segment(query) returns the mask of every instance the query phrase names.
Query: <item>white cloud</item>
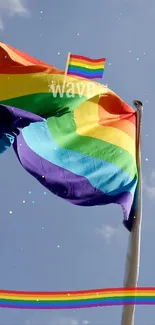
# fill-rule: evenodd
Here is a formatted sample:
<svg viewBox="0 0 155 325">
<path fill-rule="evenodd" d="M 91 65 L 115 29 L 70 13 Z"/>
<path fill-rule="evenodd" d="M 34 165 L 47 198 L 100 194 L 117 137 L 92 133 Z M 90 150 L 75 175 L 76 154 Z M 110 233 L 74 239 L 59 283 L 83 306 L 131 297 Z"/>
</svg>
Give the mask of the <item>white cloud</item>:
<svg viewBox="0 0 155 325">
<path fill-rule="evenodd" d="M 49 323 L 49 325 L 78 325 L 78 321 L 75 319 L 70 318 L 66 318 L 62 317 L 63 318 L 58 318 L 52 319 Z"/>
<path fill-rule="evenodd" d="M 151 175 L 151 179 L 153 179 L 154 181 L 155 177 L 155 171 L 152 171 Z"/>
<path fill-rule="evenodd" d="M 120 234 L 124 233 L 123 232 L 123 228 L 122 226 L 120 227 L 114 227 L 107 225 L 102 225 L 102 227 L 100 228 L 96 228 L 96 232 L 102 236 L 106 241 L 108 243 L 110 243 L 111 239 L 115 237 L 115 238 L 119 236 L 120 238 Z"/>
<path fill-rule="evenodd" d="M 0 29 L 2 30 L 4 27 L 3 22 L 3 18 L 5 17 L 17 15 L 21 16 L 25 16 L 29 15 L 29 12 L 27 8 L 26 9 L 25 1 L 23 0 L 0 0 Z"/>
<path fill-rule="evenodd" d="M 64 317 L 59 317 L 51 318 L 47 316 L 46 317 L 42 317 L 45 319 L 40 319 L 35 313 L 31 319 L 26 321 L 25 324 L 26 325 L 79 325 L 78 321 L 76 319 Z M 84 324 L 86 325 L 86 323 Z"/>
<path fill-rule="evenodd" d="M 150 199 L 154 199 L 155 197 L 155 171 L 152 171 L 151 176 L 150 174 L 149 180 L 146 181 L 146 179 L 143 179 L 142 186 L 143 184 L 143 190 Z"/>
<path fill-rule="evenodd" d="M 146 185 L 148 186 L 144 188 L 144 189 L 148 196 L 149 197 L 152 199 L 154 199 L 155 197 L 155 187 L 153 187 Z"/>
<path fill-rule="evenodd" d="M 65 317 L 61 316 L 57 317 L 49 317 L 49 315 L 44 313 L 43 312 L 41 317 L 40 318 L 36 312 L 34 312 L 30 319 L 25 321 L 25 325 L 86 325 L 90 324 L 90 321 L 86 320 L 80 321 L 80 323 L 77 319 L 70 317 Z"/>
</svg>

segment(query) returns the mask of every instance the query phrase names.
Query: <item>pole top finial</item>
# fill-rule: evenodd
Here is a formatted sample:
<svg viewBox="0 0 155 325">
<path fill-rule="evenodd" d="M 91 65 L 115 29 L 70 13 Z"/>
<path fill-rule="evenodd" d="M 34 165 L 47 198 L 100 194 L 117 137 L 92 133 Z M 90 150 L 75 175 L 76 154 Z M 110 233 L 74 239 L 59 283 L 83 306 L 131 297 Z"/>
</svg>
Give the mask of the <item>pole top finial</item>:
<svg viewBox="0 0 155 325">
<path fill-rule="evenodd" d="M 133 106 L 138 109 L 138 108 L 142 108 L 143 107 L 143 103 L 141 101 L 137 100 L 133 100 Z"/>
</svg>

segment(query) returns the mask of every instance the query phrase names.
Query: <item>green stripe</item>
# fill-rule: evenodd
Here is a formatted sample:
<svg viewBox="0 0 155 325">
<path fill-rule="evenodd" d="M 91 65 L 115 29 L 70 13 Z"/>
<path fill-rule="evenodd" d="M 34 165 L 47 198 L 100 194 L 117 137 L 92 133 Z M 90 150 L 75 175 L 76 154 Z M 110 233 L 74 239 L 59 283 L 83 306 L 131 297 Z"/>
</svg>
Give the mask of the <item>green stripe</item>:
<svg viewBox="0 0 155 325">
<path fill-rule="evenodd" d="M 73 112 L 75 108 L 86 100 L 86 97 L 80 97 L 76 95 L 72 98 L 73 97 L 68 98 L 65 93 L 61 99 L 59 94 L 55 99 L 52 93 L 43 93 L 41 94 L 36 94 L 19 97 L 8 100 L 0 101 L 0 104 L 8 105 L 22 109 L 39 115 L 47 118 L 53 115 L 52 119 L 48 119 L 48 125 L 52 134 L 52 135 L 56 142 L 60 147 L 72 150 L 98 158 L 105 161 L 113 163 L 123 170 L 129 173 L 133 178 L 137 172 L 136 164 L 132 156 L 126 151 L 121 148 L 122 153 L 120 155 L 120 147 L 115 146 L 101 140 L 88 137 L 81 136 L 76 133 L 76 127 L 73 114 L 68 114 Z M 54 115 L 60 116 L 59 118 L 55 117 L 54 119 Z"/>
<path fill-rule="evenodd" d="M 28 95 L 15 98 L 7 100 L 0 101 L 0 104 L 2 104 L 22 109 L 47 118 L 57 114 L 59 115 L 69 112 L 73 111 L 76 107 L 84 102 L 87 98 L 83 96 L 80 97 L 79 95 L 74 95 L 74 97 L 67 97 L 66 93 L 63 93 L 63 97 L 60 97 L 60 94 L 57 94 L 57 98 L 53 97 L 52 91 L 48 93 L 44 93 Z"/>
<path fill-rule="evenodd" d="M 88 298 L 72 300 L 63 300 L 65 299 L 59 300 L 52 300 L 54 299 L 48 300 L 44 300 L 38 299 L 40 301 L 37 301 L 37 299 L 31 300 L 27 299 L 26 300 L 18 299 L 10 299 L 4 298 L 0 299 L 0 303 L 5 303 L 28 304 L 37 305 L 41 304 L 45 305 L 50 304 L 54 305 L 61 304 L 72 304 L 81 303 L 81 305 L 84 301 L 84 303 L 97 302 L 97 301 L 100 302 L 104 301 L 105 302 L 111 300 L 115 301 L 120 300 L 125 300 L 123 301 L 130 299 L 135 299 L 139 301 L 144 299 L 147 300 L 151 300 L 155 298 L 153 295 L 153 297 L 139 296 L 141 297 L 134 295 L 136 296 L 131 295 L 125 296 L 119 295 L 121 296 L 103 297 L 97 297 L 91 298 L 93 297 Z"/>
<path fill-rule="evenodd" d="M 68 69 L 71 68 L 71 69 L 75 69 L 79 71 L 86 72 L 90 72 L 91 71 L 95 73 L 101 72 L 105 69 L 104 68 L 94 69 L 89 68 L 81 67 L 74 65 L 69 65 Z"/>
<path fill-rule="evenodd" d="M 133 157 L 125 150 L 117 146 L 104 141 L 86 136 L 81 136 L 76 133 L 76 125 L 74 119 L 74 112 L 70 112 L 72 113 L 62 115 L 59 118 L 55 117 L 49 118 L 47 121 L 49 128 L 53 138 L 59 147 L 79 152 L 111 163 L 117 165 L 121 169 L 127 172 L 132 178 L 137 177 L 137 170 L 136 163 Z M 119 153 L 121 149 L 122 153 Z"/>
</svg>

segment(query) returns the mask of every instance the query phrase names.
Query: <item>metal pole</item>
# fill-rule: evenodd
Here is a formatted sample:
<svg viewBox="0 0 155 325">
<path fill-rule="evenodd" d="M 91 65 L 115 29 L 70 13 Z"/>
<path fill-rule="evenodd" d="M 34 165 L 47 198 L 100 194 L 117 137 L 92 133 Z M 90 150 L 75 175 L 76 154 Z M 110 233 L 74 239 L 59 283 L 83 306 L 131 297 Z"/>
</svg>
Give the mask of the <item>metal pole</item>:
<svg viewBox="0 0 155 325">
<path fill-rule="evenodd" d="M 124 285 L 125 288 L 130 287 L 137 287 L 139 273 L 140 255 L 141 230 L 142 216 L 142 183 L 141 160 L 141 156 L 140 145 L 142 126 L 142 118 L 143 104 L 137 100 L 132 102 L 137 109 L 137 155 L 138 179 L 138 204 L 137 213 L 133 229 L 130 234 L 127 254 L 126 261 L 125 278 Z M 123 307 L 122 320 L 121 325 L 134 325 L 135 305 L 127 305 Z"/>
</svg>

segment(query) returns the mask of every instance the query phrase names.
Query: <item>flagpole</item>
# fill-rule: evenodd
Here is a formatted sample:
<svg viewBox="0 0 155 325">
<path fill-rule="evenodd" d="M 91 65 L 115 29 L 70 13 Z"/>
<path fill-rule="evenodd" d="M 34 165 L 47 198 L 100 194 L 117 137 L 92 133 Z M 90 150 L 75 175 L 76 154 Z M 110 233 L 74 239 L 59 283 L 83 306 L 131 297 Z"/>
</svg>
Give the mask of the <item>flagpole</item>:
<svg viewBox="0 0 155 325">
<path fill-rule="evenodd" d="M 143 104 L 139 101 L 133 101 L 134 106 L 137 108 L 137 137 L 136 135 L 137 141 L 137 154 L 138 178 L 139 185 L 138 188 L 138 206 L 137 213 L 133 229 L 130 234 L 128 246 L 128 250 L 126 259 L 125 278 L 124 284 L 124 288 L 133 287 L 137 287 L 139 273 L 140 257 L 141 230 L 142 218 L 142 181 L 141 158 L 141 154 L 140 147 L 142 127 L 142 118 Z M 125 305 L 123 308 L 121 325 L 134 325 L 135 305 Z"/>
<path fill-rule="evenodd" d="M 64 75 L 63 85 L 64 84 L 65 86 L 66 80 L 68 69 L 70 58 L 71 52 L 68 52 L 68 54 L 66 64 Z"/>
</svg>

